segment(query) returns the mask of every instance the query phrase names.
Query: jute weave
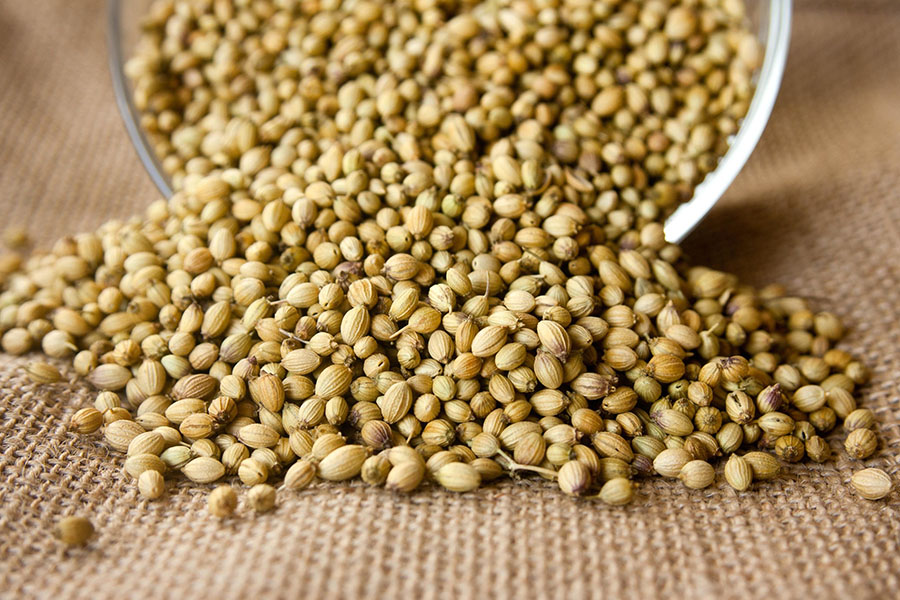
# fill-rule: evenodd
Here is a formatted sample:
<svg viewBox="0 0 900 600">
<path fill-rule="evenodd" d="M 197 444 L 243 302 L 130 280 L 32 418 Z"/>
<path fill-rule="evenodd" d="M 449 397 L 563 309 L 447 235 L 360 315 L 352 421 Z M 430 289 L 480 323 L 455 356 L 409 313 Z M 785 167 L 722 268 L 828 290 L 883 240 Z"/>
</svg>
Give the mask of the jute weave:
<svg viewBox="0 0 900 600">
<path fill-rule="evenodd" d="M 856 465 L 841 457 L 823 466 L 793 466 L 782 478 L 738 495 L 721 482 L 699 493 L 671 481 L 647 480 L 634 503 L 621 509 L 571 500 L 543 481 L 507 482 L 459 497 L 429 487 L 407 498 L 359 485 L 320 485 L 299 494 L 284 494 L 276 513 L 221 523 L 206 517 L 205 490 L 182 482 L 170 488 L 166 501 L 144 502 L 101 444 L 66 433 L 67 418 L 93 396 L 84 382 L 38 389 L 22 376 L 23 360 L 0 357 L 0 598 L 517 598 L 879 598 L 900 596 L 900 491 L 878 503 L 859 500 L 846 485 Z M 882 451 L 869 462 L 900 478 L 900 113 L 900 5 L 894 0 L 805 1 L 797 4 L 793 44 L 783 90 L 763 140 L 735 185 L 685 246 L 695 260 L 734 272 L 753 283 L 780 281 L 846 318 L 851 330 L 843 347 L 864 357 L 874 373 L 861 398 L 881 419 Z M 157 195 L 131 148 L 116 111 L 106 66 L 103 1 L 7 0 L 0 2 L 0 223 L 26 224 L 41 243 L 136 212 Z M 91 515 L 99 534 L 87 549 L 62 553 L 48 532 L 57 517 L 78 512 Z"/>
</svg>

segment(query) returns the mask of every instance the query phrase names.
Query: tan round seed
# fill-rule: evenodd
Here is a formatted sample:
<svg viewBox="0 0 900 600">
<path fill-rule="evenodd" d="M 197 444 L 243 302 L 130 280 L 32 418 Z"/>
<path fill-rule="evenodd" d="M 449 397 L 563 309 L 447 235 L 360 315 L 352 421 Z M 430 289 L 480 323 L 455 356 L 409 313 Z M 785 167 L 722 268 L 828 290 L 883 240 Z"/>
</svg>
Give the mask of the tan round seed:
<svg viewBox="0 0 900 600">
<path fill-rule="evenodd" d="M 70 516 L 62 519 L 56 524 L 53 530 L 54 537 L 67 546 L 82 546 L 86 544 L 93 535 L 95 530 L 92 524 L 87 518 L 79 516 Z"/>
<path fill-rule="evenodd" d="M 344 445 L 331 452 L 319 463 L 317 474 L 320 478 L 331 481 L 342 481 L 353 478 L 359 474 L 363 463 L 368 456 L 368 452 L 365 447 L 358 445 Z"/>
<path fill-rule="evenodd" d="M 207 457 L 198 457 L 185 464 L 181 471 L 191 480 L 197 483 L 211 483 L 221 478 L 225 475 L 225 468 L 223 464 L 215 458 Z"/>
<path fill-rule="evenodd" d="M 634 484 L 628 479 L 621 477 L 615 477 L 607 481 L 602 487 L 598 495 L 599 499 L 605 503 L 614 506 L 619 506 L 627 504 L 631 502 L 634 496 Z"/>
<path fill-rule="evenodd" d="M 424 464 L 414 461 L 404 461 L 392 467 L 386 476 L 385 485 L 387 489 L 394 491 L 406 493 L 411 492 L 419 486 L 425 475 L 426 469 Z"/>
<path fill-rule="evenodd" d="M 506 327 L 498 326 L 489 326 L 479 331 L 475 336 L 472 342 L 471 349 L 472 354 L 477 357 L 482 358 L 495 355 L 505 345 L 507 338 L 507 331 Z"/>
<path fill-rule="evenodd" d="M 238 432 L 238 439 L 250 448 L 268 448 L 274 446 L 280 438 L 279 434 L 276 430 L 269 426 L 261 423 L 251 423 L 241 428 Z"/>
<path fill-rule="evenodd" d="M 871 429 L 855 429 L 848 435 L 844 445 L 849 457 L 859 460 L 865 459 L 873 455 L 877 448 L 878 442 L 876 434 Z"/>
<path fill-rule="evenodd" d="M 293 464 L 288 470 L 285 475 L 284 482 L 285 487 L 289 489 L 296 490 L 304 489 L 310 485 L 314 479 L 316 474 L 316 469 L 314 464 L 305 460 L 300 460 Z"/>
<path fill-rule="evenodd" d="M 133 439 L 142 433 L 144 433 L 144 429 L 136 422 L 126 419 L 120 419 L 108 424 L 105 429 L 104 433 L 104 437 L 107 443 L 115 450 L 122 452 L 126 452 Z"/>
<path fill-rule="evenodd" d="M 242 483 L 249 486 L 256 485 L 267 481 L 270 473 L 270 467 L 269 463 L 264 461 L 260 458 L 249 457 L 240 462 L 237 471 L 238 476 Z"/>
<path fill-rule="evenodd" d="M 409 385 L 406 382 L 402 381 L 393 384 L 385 393 L 382 399 L 377 403 L 382 412 L 385 421 L 392 424 L 397 422 L 408 413 L 412 407 L 413 401 L 413 394 Z"/>
<path fill-rule="evenodd" d="M 247 492 L 247 502 L 251 509 L 258 513 L 262 513 L 270 511 L 275 507 L 277 492 L 273 486 L 264 483 L 255 485 Z"/>
<path fill-rule="evenodd" d="M 82 434 L 88 434 L 96 432 L 103 425 L 103 416 L 101 412 L 94 408 L 90 407 L 86 407 L 76 412 L 72 417 L 70 421 L 70 428 L 77 433 Z"/>
<path fill-rule="evenodd" d="M 756 451 L 743 454 L 743 458 L 749 463 L 753 473 L 754 480 L 767 480 L 772 479 L 780 473 L 781 467 L 777 459 L 772 455 L 766 452 Z"/>
<path fill-rule="evenodd" d="M 481 482 L 481 474 L 473 467 L 465 463 L 456 462 L 445 465 L 434 474 L 435 480 L 447 490 L 457 492 L 465 492 L 473 490 L 480 486 Z"/>
<path fill-rule="evenodd" d="M 139 475 L 138 480 L 138 489 L 142 496 L 148 499 L 152 500 L 160 498 L 165 493 L 165 484 L 163 476 L 159 471 L 153 470 L 146 470 Z"/>
<path fill-rule="evenodd" d="M 681 448 L 669 448 L 659 453 L 653 461 L 653 466 L 657 473 L 665 477 L 678 477 L 685 465 L 692 460 L 691 454 Z"/>
<path fill-rule="evenodd" d="M 124 467 L 126 472 L 133 478 L 138 479 L 142 473 L 148 470 L 153 470 L 163 474 L 166 469 L 166 465 L 159 457 L 154 454 L 148 454 L 138 454 L 130 456 L 126 459 Z"/>
<path fill-rule="evenodd" d="M 379 455 L 371 456 L 365 460 L 361 468 L 360 478 L 369 485 L 381 485 L 385 483 L 391 469 L 390 461 L 383 455 Z"/>
<path fill-rule="evenodd" d="M 861 497 L 871 500 L 879 500 L 889 495 L 893 486 L 890 476 L 881 469 L 873 468 L 868 468 L 856 472 L 851 477 L 851 485 Z"/>
<path fill-rule="evenodd" d="M 48 363 L 35 361 L 29 363 L 26 367 L 26 372 L 31 380 L 35 383 L 40 384 L 48 384 L 58 382 L 62 380 L 62 376 L 56 367 Z"/>
<path fill-rule="evenodd" d="M 238 500 L 237 495 L 232 487 L 226 484 L 216 487 L 209 495 L 207 501 L 207 510 L 213 516 L 219 518 L 226 518 L 232 515 L 237 507 Z"/>
<path fill-rule="evenodd" d="M 591 473 L 588 467 L 584 464 L 578 461 L 569 461 L 562 465 L 559 470 L 557 482 L 560 488 L 565 494 L 576 496 L 584 494 L 590 487 L 592 479 Z"/>
<path fill-rule="evenodd" d="M 352 377 L 350 369 L 342 365 L 330 365 L 324 369 L 316 380 L 315 389 L 316 395 L 323 398 L 329 398 L 343 395 L 349 388 Z"/>
<path fill-rule="evenodd" d="M 715 476 L 715 469 L 708 463 L 701 460 L 693 460 L 684 465 L 678 477 L 686 486 L 693 489 L 702 489 L 707 487 L 713 483 Z"/>
<path fill-rule="evenodd" d="M 728 484 L 737 491 L 744 491 L 748 489 L 753 479 L 753 471 L 748 461 L 734 453 L 726 463 L 724 469 L 724 476 Z"/>
</svg>

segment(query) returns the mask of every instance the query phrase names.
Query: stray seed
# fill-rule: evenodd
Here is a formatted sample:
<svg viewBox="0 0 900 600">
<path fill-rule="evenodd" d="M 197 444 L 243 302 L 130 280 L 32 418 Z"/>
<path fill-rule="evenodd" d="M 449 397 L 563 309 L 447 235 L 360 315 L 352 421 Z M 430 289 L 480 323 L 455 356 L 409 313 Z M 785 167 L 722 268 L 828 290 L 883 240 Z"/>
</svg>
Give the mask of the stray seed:
<svg viewBox="0 0 900 600">
<path fill-rule="evenodd" d="M 234 512 L 237 506 L 238 499 L 234 489 L 229 485 L 220 485 L 213 490 L 209 495 L 207 501 L 207 510 L 213 517 L 224 518 L 231 516 Z"/>
<path fill-rule="evenodd" d="M 72 516 L 61 519 L 54 528 L 54 536 L 67 546 L 84 546 L 94 534 L 94 528 L 91 522 L 87 518 L 78 516 Z"/>
<path fill-rule="evenodd" d="M 871 500 L 878 500 L 884 498 L 891 492 L 893 485 L 890 476 L 881 469 L 873 468 L 868 468 L 855 472 L 851 478 L 851 484 L 858 494 L 864 498 Z"/>
</svg>

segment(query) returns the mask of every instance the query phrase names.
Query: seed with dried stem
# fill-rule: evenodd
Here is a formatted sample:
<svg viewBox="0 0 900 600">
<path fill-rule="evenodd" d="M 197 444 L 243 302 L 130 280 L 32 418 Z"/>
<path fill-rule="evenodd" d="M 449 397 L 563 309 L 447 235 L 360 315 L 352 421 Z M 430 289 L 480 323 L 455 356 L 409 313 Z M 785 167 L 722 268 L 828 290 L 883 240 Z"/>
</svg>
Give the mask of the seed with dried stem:
<svg viewBox="0 0 900 600">
<path fill-rule="evenodd" d="M 524 465 L 517 463 L 507 454 L 503 450 L 498 450 L 497 454 L 502 458 L 503 464 L 508 470 L 514 473 L 517 471 L 528 471 L 536 473 L 549 478 L 554 479 L 558 476 L 558 472 L 553 470 L 542 467 L 529 465 Z"/>
</svg>

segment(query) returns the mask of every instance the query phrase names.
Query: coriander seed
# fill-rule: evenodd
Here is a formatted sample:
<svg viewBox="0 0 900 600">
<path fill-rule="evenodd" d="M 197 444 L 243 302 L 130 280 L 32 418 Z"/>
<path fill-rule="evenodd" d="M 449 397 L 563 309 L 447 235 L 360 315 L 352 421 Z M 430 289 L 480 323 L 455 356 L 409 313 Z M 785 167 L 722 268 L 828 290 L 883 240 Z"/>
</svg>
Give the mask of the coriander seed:
<svg viewBox="0 0 900 600">
<path fill-rule="evenodd" d="M 881 469 L 873 468 L 868 468 L 855 472 L 851 478 L 851 485 L 861 497 L 870 500 L 878 500 L 883 498 L 890 494 L 893 486 L 890 476 Z"/>
<path fill-rule="evenodd" d="M 715 476 L 715 469 L 708 463 L 701 460 L 692 460 L 683 466 L 678 476 L 684 484 L 686 486 L 693 489 L 702 489 L 707 487 L 713 483 Z"/>
<path fill-rule="evenodd" d="M 224 518 L 231 516 L 234 512 L 237 506 L 237 496 L 233 488 L 229 485 L 220 485 L 213 490 L 209 495 L 207 501 L 207 510 L 213 517 Z"/>
<path fill-rule="evenodd" d="M 276 489 L 272 486 L 268 484 L 256 484 L 247 493 L 247 500 L 249 505 L 255 512 L 260 513 L 271 511 L 275 506 L 276 500 Z"/>
<path fill-rule="evenodd" d="M 876 434 L 871 429 L 855 429 L 848 435 L 844 445 L 849 457 L 859 460 L 866 459 L 874 454 L 878 443 Z"/>
<path fill-rule="evenodd" d="M 87 518 L 79 516 L 72 516 L 61 519 L 55 526 L 53 532 L 54 536 L 64 544 L 69 547 L 85 545 L 93 535 L 95 530 L 92 524 Z"/>
<path fill-rule="evenodd" d="M 138 480 L 138 488 L 142 496 L 148 499 L 152 500 L 160 498 L 165 491 L 165 484 L 163 476 L 159 471 L 153 470 L 146 470 L 139 475 Z"/>
</svg>

